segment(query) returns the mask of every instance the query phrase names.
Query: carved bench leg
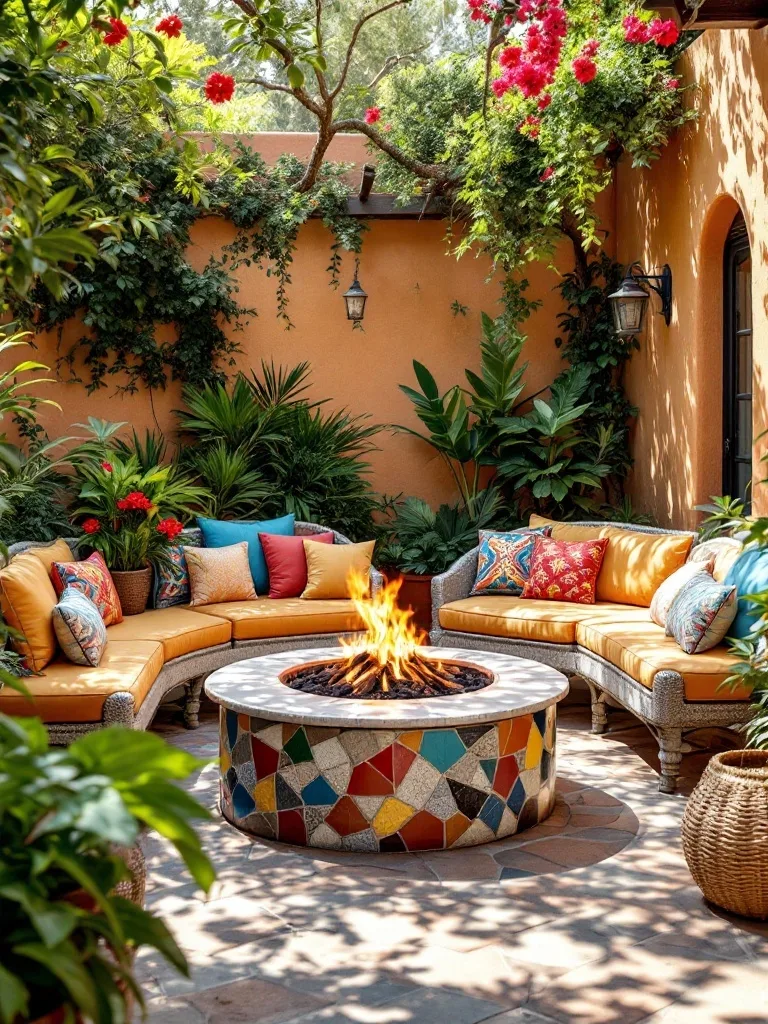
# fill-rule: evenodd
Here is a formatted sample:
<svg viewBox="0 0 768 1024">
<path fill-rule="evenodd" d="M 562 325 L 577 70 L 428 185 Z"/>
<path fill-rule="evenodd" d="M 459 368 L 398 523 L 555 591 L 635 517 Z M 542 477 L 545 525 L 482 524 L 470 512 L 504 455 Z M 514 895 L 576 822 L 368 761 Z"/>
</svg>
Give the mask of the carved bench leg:
<svg viewBox="0 0 768 1024">
<path fill-rule="evenodd" d="M 585 678 L 591 697 L 592 727 L 591 731 L 595 734 L 601 734 L 606 731 L 608 723 L 605 699 L 605 694 L 591 681 Z"/>
<path fill-rule="evenodd" d="M 658 727 L 657 732 L 661 770 L 659 785 L 659 791 L 665 793 L 675 793 L 682 757 L 682 730 L 678 728 Z"/>
<path fill-rule="evenodd" d="M 206 677 L 201 675 L 185 684 L 184 723 L 188 729 L 196 729 L 199 725 L 199 719 L 200 701 L 202 688 Z"/>
</svg>

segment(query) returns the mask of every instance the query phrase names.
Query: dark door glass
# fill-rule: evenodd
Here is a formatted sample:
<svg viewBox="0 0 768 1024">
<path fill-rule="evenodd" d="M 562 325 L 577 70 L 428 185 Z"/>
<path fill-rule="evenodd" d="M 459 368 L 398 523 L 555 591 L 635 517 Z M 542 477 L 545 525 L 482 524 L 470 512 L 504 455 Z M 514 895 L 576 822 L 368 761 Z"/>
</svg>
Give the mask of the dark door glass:
<svg viewBox="0 0 768 1024">
<path fill-rule="evenodd" d="M 724 429 L 723 452 L 723 487 L 725 494 L 745 500 L 749 507 L 752 472 L 752 344 L 751 255 L 744 217 L 739 213 L 733 223 L 726 243 L 724 267 Z"/>
</svg>

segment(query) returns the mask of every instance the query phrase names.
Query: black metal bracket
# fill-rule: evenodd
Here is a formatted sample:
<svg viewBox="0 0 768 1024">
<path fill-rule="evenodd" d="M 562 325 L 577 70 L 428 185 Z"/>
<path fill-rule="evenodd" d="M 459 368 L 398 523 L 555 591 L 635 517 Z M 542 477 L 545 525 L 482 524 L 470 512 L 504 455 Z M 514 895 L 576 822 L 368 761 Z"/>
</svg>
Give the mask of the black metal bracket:
<svg viewBox="0 0 768 1024">
<path fill-rule="evenodd" d="M 671 320 L 672 306 L 672 272 L 668 264 L 664 264 L 660 274 L 646 274 L 640 262 L 633 262 L 627 270 L 627 276 L 631 276 L 634 280 L 647 282 L 648 286 L 661 298 L 662 307 L 660 311 L 665 320 L 666 325 L 669 326 Z M 639 269 L 640 273 L 632 273 L 635 267 Z"/>
</svg>

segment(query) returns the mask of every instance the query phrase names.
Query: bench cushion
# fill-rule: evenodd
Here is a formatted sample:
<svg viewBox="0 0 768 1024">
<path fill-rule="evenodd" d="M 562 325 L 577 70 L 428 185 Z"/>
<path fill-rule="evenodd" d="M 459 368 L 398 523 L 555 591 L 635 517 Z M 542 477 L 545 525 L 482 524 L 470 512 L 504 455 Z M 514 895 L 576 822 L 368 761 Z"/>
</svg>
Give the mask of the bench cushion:
<svg viewBox="0 0 768 1024">
<path fill-rule="evenodd" d="M 621 617 L 632 619 L 640 617 L 649 618 L 646 610 L 615 603 L 599 602 L 593 605 L 574 604 L 557 601 L 523 599 L 518 596 L 498 596 L 472 597 L 449 603 L 441 607 L 439 613 L 440 625 L 445 629 L 491 636 L 555 643 L 572 644 L 576 642 L 576 628 L 578 623 L 593 617 L 614 620 Z"/>
<path fill-rule="evenodd" d="M 149 610 L 138 615 L 125 617 L 121 623 L 109 627 L 107 634 L 109 641 L 153 641 L 162 644 L 165 661 L 212 646 L 229 643 L 232 636 L 232 627 L 230 621 L 183 607 L 172 607 L 167 609 Z"/>
<path fill-rule="evenodd" d="M 260 598 L 252 601 L 232 602 L 207 605 L 196 608 L 196 614 L 204 614 L 226 619 L 232 624 L 232 635 L 234 640 L 260 639 L 303 635 L 357 631 L 362 630 L 364 626 L 351 600 L 316 600 Z"/>
<path fill-rule="evenodd" d="M 53 659 L 57 650 L 57 641 L 52 619 L 52 615 L 57 603 L 56 593 L 42 561 L 32 553 L 26 552 L 16 556 L 0 573 L 0 608 L 7 624 L 22 636 L 14 641 L 14 647 L 24 658 L 29 668 L 34 671 L 42 671 Z"/>
<path fill-rule="evenodd" d="M 672 637 L 666 637 L 662 629 L 647 618 L 643 620 L 587 620 L 576 627 L 576 638 L 579 645 L 602 657 L 648 688 L 652 688 L 656 674 L 663 670 L 673 670 L 683 676 L 686 699 L 692 701 L 719 701 L 746 700 L 749 692 L 742 688 L 733 692 L 728 689 L 718 689 L 723 680 L 728 677 L 739 660 L 722 644 L 703 653 L 691 655 L 683 651 Z"/>
<path fill-rule="evenodd" d="M 139 709 L 163 666 L 163 648 L 161 643 L 149 641 L 108 642 L 98 667 L 85 667 L 72 664 L 59 655 L 47 667 L 43 675 L 26 678 L 24 682 L 33 695 L 33 702 L 5 686 L 0 693 L 0 712 L 21 716 L 39 715 L 44 723 L 88 723 L 101 721 L 105 698 L 116 692 L 128 691 L 134 696 L 135 712 Z"/>
</svg>

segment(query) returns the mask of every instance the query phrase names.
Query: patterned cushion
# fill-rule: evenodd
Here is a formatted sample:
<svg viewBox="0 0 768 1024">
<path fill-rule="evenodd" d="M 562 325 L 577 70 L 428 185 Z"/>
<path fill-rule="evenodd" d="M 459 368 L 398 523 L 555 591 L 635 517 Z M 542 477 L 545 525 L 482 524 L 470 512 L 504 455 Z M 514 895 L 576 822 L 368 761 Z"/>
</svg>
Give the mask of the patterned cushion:
<svg viewBox="0 0 768 1024">
<path fill-rule="evenodd" d="M 532 530 L 524 528 L 516 531 L 506 532 L 479 530 L 479 539 L 478 565 L 476 579 L 470 596 L 501 594 L 520 596 L 530 573 L 530 560 L 536 536 L 549 536 L 550 527 Z"/>
<path fill-rule="evenodd" d="M 559 541 L 544 537 L 536 537 L 531 557 L 530 574 L 522 593 L 522 598 L 541 599 L 594 605 L 598 575 L 608 544 L 608 539 L 597 539 L 578 542 Z"/>
<path fill-rule="evenodd" d="M 57 595 L 61 596 L 66 587 L 72 586 L 87 596 L 96 605 L 106 626 L 121 622 L 123 617 L 120 601 L 111 576 L 102 555 L 98 552 L 94 552 L 85 561 L 75 562 L 54 562 L 51 569 L 51 578 Z"/>
<path fill-rule="evenodd" d="M 66 586 L 52 614 L 54 630 L 65 657 L 74 664 L 95 667 L 99 665 L 107 643 L 107 630 L 99 610 L 90 598 L 74 586 Z"/>
<path fill-rule="evenodd" d="M 196 540 L 181 533 L 179 543 L 170 546 L 168 550 L 169 562 L 156 566 L 154 576 L 153 605 L 157 610 L 188 603 L 190 599 L 190 588 L 188 567 L 183 547 L 198 547 Z"/>
<path fill-rule="evenodd" d="M 254 600 L 258 597 L 254 586 L 249 563 L 249 543 L 244 541 L 227 547 L 207 548 L 184 547 L 184 554 L 186 558 L 189 575 L 191 594 L 190 606 L 197 606 L 220 602 Z"/>
<path fill-rule="evenodd" d="M 662 627 L 666 627 L 668 612 L 675 599 L 680 592 L 694 577 L 703 573 L 711 577 L 714 564 L 714 554 L 707 560 L 690 561 L 683 565 L 662 583 L 654 595 L 650 607 L 650 616 L 653 622 Z"/>
<path fill-rule="evenodd" d="M 735 586 L 719 584 L 706 574 L 698 574 L 680 592 L 672 603 L 667 616 L 666 634 L 673 637 L 681 648 L 688 654 L 702 653 L 718 645 L 724 638 L 737 612 L 737 590 Z"/>
</svg>

